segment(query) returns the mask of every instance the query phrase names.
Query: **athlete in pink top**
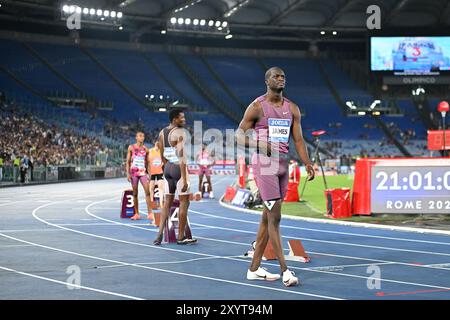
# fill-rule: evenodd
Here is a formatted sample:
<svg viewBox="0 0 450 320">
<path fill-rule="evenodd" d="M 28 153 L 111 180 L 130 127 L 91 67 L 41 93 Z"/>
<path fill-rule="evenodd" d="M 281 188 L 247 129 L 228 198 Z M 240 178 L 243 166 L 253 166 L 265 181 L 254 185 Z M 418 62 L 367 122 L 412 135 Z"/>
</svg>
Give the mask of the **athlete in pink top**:
<svg viewBox="0 0 450 320">
<path fill-rule="evenodd" d="M 214 160 L 210 153 L 206 149 L 206 144 L 202 144 L 202 149 L 198 154 L 196 159 L 199 167 L 199 186 L 198 193 L 201 194 L 203 193 L 203 179 L 205 176 L 208 184 L 209 197 L 214 198 L 212 185 L 211 180 L 211 168 L 214 164 Z"/>
<path fill-rule="evenodd" d="M 280 274 L 271 274 L 264 269 L 260 268 L 261 260 L 269 238 L 271 242 L 280 265 L 283 276 L 283 284 L 288 287 L 299 283 L 298 279 L 293 272 L 289 271 L 286 264 L 280 237 L 279 225 L 281 217 L 281 205 L 287 189 L 288 179 L 288 154 L 290 136 L 294 141 L 297 153 L 306 166 L 310 181 L 314 178 L 314 171 L 304 142 L 300 123 L 301 114 L 297 105 L 282 96 L 286 81 L 284 71 L 277 67 L 272 67 L 265 73 L 265 81 L 267 88 L 266 94 L 256 99 L 249 105 L 240 124 L 236 137 L 239 144 L 246 147 L 256 148 L 257 152 L 252 157 L 252 166 L 257 186 L 265 206 L 257 235 L 255 251 L 251 265 L 247 273 L 247 280 L 263 280 L 274 281 L 280 278 Z M 251 135 L 245 134 L 250 129 L 256 129 L 256 140 L 252 139 Z"/>
<path fill-rule="evenodd" d="M 143 132 L 136 132 L 136 144 L 130 145 L 127 152 L 126 168 L 127 178 L 132 185 L 135 209 L 135 215 L 130 219 L 137 220 L 140 218 L 138 204 L 138 185 L 140 180 L 146 195 L 146 200 L 148 212 L 148 219 L 155 220 L 152 211 L 152 204 L 150 194 L 148 173 L 149 159 L 149 150 L 144 144 L 145 136 Z"/>
</svg>

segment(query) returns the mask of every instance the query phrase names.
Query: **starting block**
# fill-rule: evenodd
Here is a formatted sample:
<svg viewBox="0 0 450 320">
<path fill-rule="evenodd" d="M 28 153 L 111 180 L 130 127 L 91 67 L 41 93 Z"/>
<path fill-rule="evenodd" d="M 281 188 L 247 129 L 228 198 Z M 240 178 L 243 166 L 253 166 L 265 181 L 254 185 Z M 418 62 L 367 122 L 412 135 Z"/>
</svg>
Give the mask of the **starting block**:
<svg viewBox="0 0 450 320">
<path fill-rule="evenodd" d="M 295 261 L 300 262 L 307 263 L 311 261 L 310 257 L 306 253 L 300 240 L 288 240 L 288 244 L 290 251 L 288 256 L 285 256 L 285 259 L 289 261 Z M 262 260 L 266 261 L 269 260 L 277 260 L 271 241 L 269 240 L 263 254 Z M 255 247 L 256 249 L 256 241 L 252 241 L 252 249 L 243 255 L 248 257 L 253 258 Z"/>
<path fill-rule="evenodd" d="M 135 213 L 135 207 L 133 195 L 133 192 L 130 188 L 129 190 L 125 190 L 122 195 L 121 208 L 120 218 L 131 218 Z"/>
<path fill-rule="evenodd" d="M 174 200 L 172 207 L 170 209 L 169 216 L 165 223 L 164 230 L 164 241 L 169 243 L 173 243 L 177 242 L 177 237 L 176 228 L 179 232 L 178 220 L 179 204 L 180 204 L 178 200 Z M 188 238 L 192 238 L 192 234 L 190 226 L 189 218 L 187 218 L 185 229 L 185 236 Z M 155 218 L 156 221 L 156 215 Z"/>
</svg>

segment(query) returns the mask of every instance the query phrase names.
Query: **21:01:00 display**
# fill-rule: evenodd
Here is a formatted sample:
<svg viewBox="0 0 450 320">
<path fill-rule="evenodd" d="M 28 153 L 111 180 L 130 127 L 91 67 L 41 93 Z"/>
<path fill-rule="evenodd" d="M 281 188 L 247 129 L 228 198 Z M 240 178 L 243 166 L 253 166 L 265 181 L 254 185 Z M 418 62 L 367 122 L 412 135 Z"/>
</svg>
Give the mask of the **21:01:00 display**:
<svg viewBox="0 0 450 320">
<path fill-rule="evenodd" d="M 375 175 L 377 180 L 380 179 L 382 180 L 376 185 L 376 190 L 388 190 L 392 191 L 399 190 L 422 190 L 427 191 L 440 190 L 444 189 L 450 191 L 450 171 L 445 172 L 445 174 L 441 177 L 433 177 L 433 172 L 429 171 L 425 175 L 418 171 L 411 172 L 408 176 L 404 177 L 400 180 L 399 177 L 399 173 L 395 172 L 389 175 L 387 172 L 381 171 Z M 392 181 L 392 185 L 387 185 L 387 181 Z M 402 185 L 399 183 L 403 183 Z"/>
</svg>

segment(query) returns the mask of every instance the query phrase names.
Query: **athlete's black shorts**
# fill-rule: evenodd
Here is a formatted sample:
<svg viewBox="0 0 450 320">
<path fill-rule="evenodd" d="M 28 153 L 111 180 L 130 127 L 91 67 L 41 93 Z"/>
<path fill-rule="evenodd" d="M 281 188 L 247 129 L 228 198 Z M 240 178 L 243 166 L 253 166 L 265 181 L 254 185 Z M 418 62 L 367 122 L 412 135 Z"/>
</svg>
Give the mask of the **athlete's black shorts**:
<svg viewBox="0 0 450 320">
<path fill-rule="evenodd" d="M 161 173 L 162 174 L 157 174 L 151 175 L 151 181 L 156 181 L 163 180 L 163 174 Z"/>
</svg>

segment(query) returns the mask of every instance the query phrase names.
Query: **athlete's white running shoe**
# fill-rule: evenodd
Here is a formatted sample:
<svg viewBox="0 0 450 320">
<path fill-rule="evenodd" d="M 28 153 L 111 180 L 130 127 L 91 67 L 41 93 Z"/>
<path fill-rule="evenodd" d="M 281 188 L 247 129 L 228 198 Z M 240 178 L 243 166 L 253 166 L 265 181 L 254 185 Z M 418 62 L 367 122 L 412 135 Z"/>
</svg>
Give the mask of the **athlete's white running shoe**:
<svg viewBox="0 0 450 320">
<path fill-rule="evenodd" d="M 209 193 L 209 197 L 210 199 L 214 199 L 214 195 L 212 191 Z"/>
<path fill-rule="evenodd" d="M 264 268 L 259 267 L 255 272 L 253 272 L 249 270 L 247 272 L 247 279 L 250 280 L 258 280 L 275 281 L 281 278 L 279 274 L 272 274 L 270 273 Z"/>
<path fill-rule="evenodd" d="M 283 272 L 283 284 L 287 287 L 288 287 L 300 284 L 299 283 L 299 281 L 297 277 L 295 277 L 295 273 L 287 269 L 287 270 Z"/>
</svg>

